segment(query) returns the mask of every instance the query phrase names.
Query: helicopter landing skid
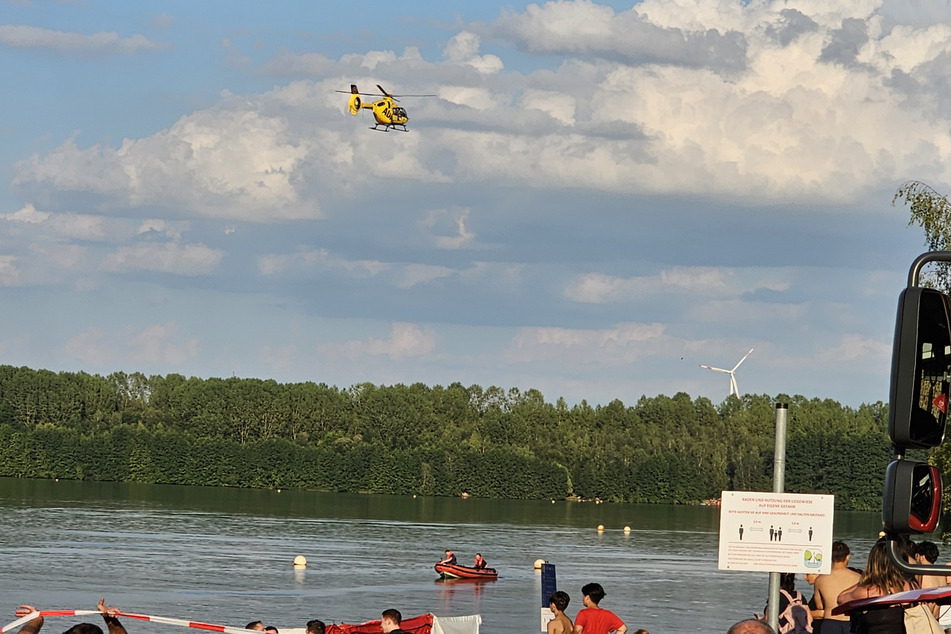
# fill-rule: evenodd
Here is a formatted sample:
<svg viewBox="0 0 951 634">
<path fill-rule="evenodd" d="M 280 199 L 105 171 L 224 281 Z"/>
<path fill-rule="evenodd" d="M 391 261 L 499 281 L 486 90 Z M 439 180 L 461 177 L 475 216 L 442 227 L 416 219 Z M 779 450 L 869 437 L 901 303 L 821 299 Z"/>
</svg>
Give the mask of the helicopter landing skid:
<svg viewBox="0 0 951 634">
<path fill-rule="evenodd" d="M 388 132 L 391 128 L 397 131 L 408 132 L 408 130 L 405 125 L 401 124 L 390 124 L 382 125 L 378 124 L 368 129 L 379 131 Z"/>
</svg>

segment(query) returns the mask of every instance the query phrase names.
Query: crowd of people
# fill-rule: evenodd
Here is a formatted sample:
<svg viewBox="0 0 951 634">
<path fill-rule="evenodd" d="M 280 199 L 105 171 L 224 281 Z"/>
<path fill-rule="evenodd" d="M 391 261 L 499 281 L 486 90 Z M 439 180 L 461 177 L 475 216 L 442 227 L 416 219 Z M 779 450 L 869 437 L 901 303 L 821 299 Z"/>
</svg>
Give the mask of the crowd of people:
<svg viewBox="0 0 951 634">
<path fill-rule="evenodd" d="M 891 605 L 844 614 L 833 614 L 834 609 L 841 604 L 915 589 L 951 586 L 951 575 L 911 575 L 905 573 L 890 559 L 886 537 L 882 537 L 871 547 L 864 571 L 849 566 L 851 555 L 848 545 L 841 541 L 833 541 L 831 571 L 827 574 L 806 574 L 805 579 L 814 589 L 813 597 L 808 601 L 795 587 L 795 573 L 783 573 L 780 577 L 780 599 L 777 607 L 779 632 L 783 634 L 907 634 L 908 605 Z M 917 617 L 927 622 L 927 631 L 951 634 L 951 606 L 923 603 L 911 607 Z M 935 564 L 939 556 L 938 546 L 928 540 L 917 543 L 901 538 L 898 542 L 898 552 L 911 564 Z M 728 634 L 776 634 L 766 623 L 768 614 L 738 622 L 728 630 Z"/>
<path fill-rule="evenodd" d="M 780 599 L 777 607 L 779 632 L 783 634 L 906 634 L 906 607 L 900 604 L 854 612 L 850 615 L 832 613 L 837 606 L 853 601 L 920 588 L 951 586 L 951 575 L 909 575 L 900 570 L 889 556 L 888 543 L 883 536 L 870 550 L 864 571 L 850 567 L 851 551 L 843 541 L 833 541 L 831 571 L 826 574 L 806 574 L 806 581 L 815 589 L 809 601 L 795 588 L 795 573 L 783 573 L 780 578 Z M 583 607 L 573 620 L 565 614 L 571 598 L 565 591 L 555 591 L 548 600 L 553 617 L 547 624 L 547 634 L 627 634 L 629 628 L 615 613 L 599 606 L 606 593 L 599 583 L 588 583 L 581 588 Z M 898 541 L 898 552 L 911 564 L 934 564 L 940 555 L 937 546 L 928 540 L 917 544 L 905 539 Z M 951 606 L 922 603 L 921 616 L 934 623 L 932 631 L 951 634 Z M 775 634 L 767 622 L 769 615 L 764 610 L 764 615 L 741 621 L 730 627 L 727 634 Z M 104 598 L 96 605 L 110 634 L 128 634 L 117 618 L 119 608 L 105 606 Z M 382 611 L 381 626 L 382 634 L 409 634 L 401 629 L 402 615 L 396 608 Z M 80 623 L 66 630 L 63 634 L 104 634 L 102 627 L 89 623 Z M 45 620 L 39 614 L 22 626 L 17 634 L 39 634 Z M 244 629 L 279 634 L 277 627 L 266 626 L 260 620 L 247 623 Z M 306 634 L 325 634 L 326 626 L 322 621 L 314 619 L 306 623 Z M 31 605 L 20 605 L 15 615 L 21 619 L 39 611 Z M 445 563 L 456 563 L 455 555 L 447 549 Z M 486 561 L 477 553 L 476 566 L 486 567 Z M 649 634 L 645 629 L 638 629 L 632 634 Z"/>
<path fill-rule="evenodd" d="M 96 608 L 101 614 L 107 626 L 108 634 L 127 634 L 126 630 L 117 617 L 120 612 L 119 608 L 105 606 L 104 598 L 100 600 Z M 402 616 L 399 610 L 393 609 L 387 609 L 382 612 L 380 624 L 383 634 L 410 634 L 401 629 Z M 103 629 L 93 623 L 80 623 L 69 628 L 62 634 L 104 634 Z M 43 616 L 39 615 L 23 625 L 17 634 L 39 634 L 44 622 Z M 243 629 L 262 632 L 266 634 L 279 634 L 278 628 L 274 626 L 266 626 L 258 619 L 247 624 Z M 306 634 L 325 634 L 326 626 L 324 622 L 316 618 L 307 622 L 305 628 Z M 41 611 L 30 605 L 20 605 L 16 610 L 16 617 L 22 618 Z"/>
<path fill-rule="evenodd" d="M 590 583 L 583 586 L 581 590 L 583 607 L 576 616 L 574 622 L 564 613 L 570 601 L 570 596 L 562 591 L 557 591 L 551 595 L 549 607 L 554 617 L 547 623 L 547 634 L 608 634 L 613 632 L 617 634 L 625 634 L 628 630 L 626 624 L 615 614 L 611 611 L 600 607 L 600 603 L 606 595 L 602 586 L 597 583 Z M 649 634 L 647 630 L 638 629 L 633 634 Z"/>
</svg>

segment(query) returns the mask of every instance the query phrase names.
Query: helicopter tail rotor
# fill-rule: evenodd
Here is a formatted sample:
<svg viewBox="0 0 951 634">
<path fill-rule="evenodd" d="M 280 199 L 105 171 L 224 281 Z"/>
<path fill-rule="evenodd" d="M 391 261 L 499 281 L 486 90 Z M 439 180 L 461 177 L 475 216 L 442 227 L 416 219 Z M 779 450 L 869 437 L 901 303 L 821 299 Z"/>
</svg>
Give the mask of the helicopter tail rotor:
<svg viewBox="0 0 951 634">
<path fill-rule="evenodd" d="M 353 115 L 357 115 L 361 107 L 362 103 L 360 95 L 356 93 L 353 93 L 349 101 L 349 112 Z M 355 88 L 355 86 L 352 87 Z"/>
</svg>

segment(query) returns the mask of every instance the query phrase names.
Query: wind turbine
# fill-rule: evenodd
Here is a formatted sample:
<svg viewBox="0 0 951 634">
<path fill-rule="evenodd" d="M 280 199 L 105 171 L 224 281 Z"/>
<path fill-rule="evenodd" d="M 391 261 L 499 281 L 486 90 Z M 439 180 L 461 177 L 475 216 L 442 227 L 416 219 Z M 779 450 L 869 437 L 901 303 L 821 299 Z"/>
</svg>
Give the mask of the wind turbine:
<svg viewBox="0 0 951 634">
<path fill-rule="evenodd" d="M 754 348 L 751 348 L 739 361 L 733 368 L 729 370 L 700 364 L 699 367 L 706 369 L 729 374 L 730 378 L 730 389 L 729 396 L 735 395 L 739 397 L 739 393 L 737 383 L 735 379 L 735 372 L 740 365 L 744 362 L 749 355 L 753 352 Z"/>
</svg>

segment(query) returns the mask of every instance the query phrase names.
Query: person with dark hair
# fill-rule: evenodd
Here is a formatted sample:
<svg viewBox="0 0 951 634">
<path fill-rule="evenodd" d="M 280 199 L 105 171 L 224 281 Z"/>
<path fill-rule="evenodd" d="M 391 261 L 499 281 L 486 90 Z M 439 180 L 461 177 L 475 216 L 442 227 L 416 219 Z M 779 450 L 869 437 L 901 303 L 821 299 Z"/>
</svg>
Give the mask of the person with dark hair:
<svg viewBox="0 0 951 634">
<path fill-rule="evenodd" d="M 939 549 L 932 541 L 923 541 L 915 544 L 914 560 L 916 564 L 932 565 L 937 562 L 939 555 Z M 918 579 L 919 586 L 922 588 L 929 588 L 940 587 L 948 585 L 948 577 L 944 575 L 921 575 Z"/>
<path fill-rule="evenodd" d="M 453 551 L 446 549 L 445 552 L 445 558 L 437 563 L 439 564 L 452 565 L 457 565 L 457 559 Z"/>
<path fill-rule="evenodd" d="M 244 629 L 259 631 L 263 632 L 265 631 L 265 627 L 262 621 L 259 620 L 250 622 L 246 625 Z"/>
<path fill-rule="evenodd" d="M 97 605 L 107 626 L 109 634 L 128 634 L 115 615 L 121 610 L 115 607 L 106 607 L 102 597 Z M 64 634 L 104 634 L 99 626 L 89 623 L 80 623 L 69 628 Z M 18 634 L 38 634 L 45 620 L 42 616 L 38 616 L 22 626 Z M 20 605 L 15 612 L 16 616 L 20 618 L 39 611 L 35 607 L 28 605 Z"/>
<path fill-rule="evenodd" d="M 571 620 L 564 612 L 570 602 L 570 598 L 568 594 L 562 591 L 557 591 L 550 596 L 550 608 L 555 617 L 547 623 L 547 634 L 572 634 L 573 630 L 573 625 Z"/>
<path fill-rule="evenodd" d="M 574 634 L 607 634 L 612 631 L 618 634 L 625 634 L 628 628 L 620 618 L 610 611 L 599 607 L 599 603 L 606 595 L 601 585 L 596 583 L 589 583 L 582 587 L 584 609 L 580 610 L 574 621 Z"/>
<path fill-rule="evenodd" d="M 814 585 L 816 592 L 816 604 L 823 609 L 822 626 L 822 634 L 848 634 L 850 630 L 850 618 L 846 615 L 833 615 L 832 610 L 838 606 L 838 597 L 841 592 L 859 582 L 861 575 L 848 567 L 851 556 L 850 549 L 845 542 L 837 540 L 832 543 L 831 560 L 831 568 L 830 573 L 821 575 L 816 579 Z"/>
<path fill-rule="evenodd" d="M 306 634 L 325 634 L 326 625 L 320 620 L 315 619 L 307 622 L 306 625 Z"/>
<path fill-rule="evenodd" d="M 387 609 L 382 612 L 381 624 L 381 628 L 384 634 L 408 634 L 400 628 L 402 617 L 401 613 L 395 609 Z"/>
<path fill-rule="evenodd" d="M 726 634 L 775 634 L 771 627 L 763 621 L 756 619 L 748 619 L 739 622 L 730 627 Z"/>
<path fill-rule="evenodd" d="M 778 622 L 779 632 L 801 634 L 813 633 L 812 615 L 803 594 L 796 589 L 796 580 L 795 573 L 780 573 L 780 592 L 778 608 Z"/>
<path fill-rule="evenodd" d="M 264 630 L 266 634 L 279 634 L 279 629 L 274 626 L 267 626 Z"/>
<path fill-rule="evenodd" d="M 482 557 L 481 553 L 476 553 L 473 568 L 479 570 L 484 569 L 488 567 L 487 561 Z"/>
</svg>

